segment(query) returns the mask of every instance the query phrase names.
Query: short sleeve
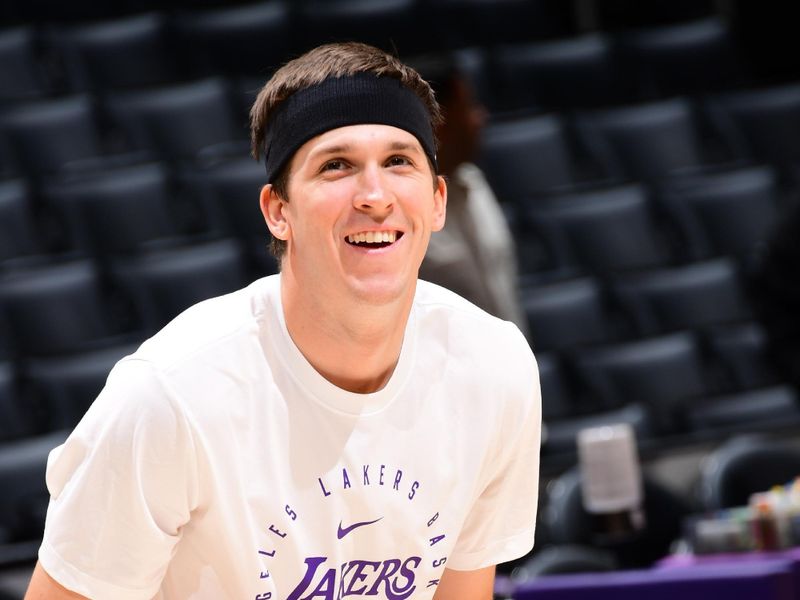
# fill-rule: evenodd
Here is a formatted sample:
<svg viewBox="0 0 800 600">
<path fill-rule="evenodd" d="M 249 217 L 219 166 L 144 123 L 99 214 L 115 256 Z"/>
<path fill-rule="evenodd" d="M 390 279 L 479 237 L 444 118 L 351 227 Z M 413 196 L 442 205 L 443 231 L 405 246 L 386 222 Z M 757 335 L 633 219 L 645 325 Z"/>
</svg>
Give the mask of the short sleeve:
<svg viewBox="0 0 800 600">
<path fill-rule="evenodd" d="M 453 551 L 447 563 L 448 568 L 459 570 L 474 570 L 515 559 L 528 553 L 533 547 L 538 499 L 540 442 L 541 436 L 541 398 L 537 364 L 527 349 L 526 369 L 516 390 L 509 392 L 514 395 L 499 426 L 497 459 L 488 461 L 488 475 L 483 479 L 487 482 L 471 507 Z"/>
<path fill-rule="evenodd" d="M 125 359 L 114 368 L 105 387 L 76 428 L 63 445 L 53 450 L 48 460 L 46 482 L 51 496 L 39 559 L 46 572 L 66 588 L 93 599 L 149 600 L 157 593 L 183 526 L 197 502 L 197 469 L 190 428 L 155 369 L 146 362 L 136 359 Z"/>
</svg>

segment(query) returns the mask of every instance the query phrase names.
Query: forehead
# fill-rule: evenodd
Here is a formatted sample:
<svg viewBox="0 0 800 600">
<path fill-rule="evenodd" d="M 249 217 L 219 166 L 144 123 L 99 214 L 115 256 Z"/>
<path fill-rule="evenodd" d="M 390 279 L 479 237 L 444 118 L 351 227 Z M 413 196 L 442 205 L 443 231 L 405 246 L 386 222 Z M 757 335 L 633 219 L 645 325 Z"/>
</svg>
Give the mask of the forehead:
<svg viewBox="0 0 800 600">
<path fill-rule="evenodd" d="M 378 124 L 360 124 L 336 128 L 319 135 L 304 143 L 297 151 L 292 160 L 293 169 L 310 160 L 333 154 L 353 152 L 361 152 L 395 150 L 403 150 L 425 156 L 424 152 L 418 139 L 409 132 L 393 126 Z"/>
</svg>

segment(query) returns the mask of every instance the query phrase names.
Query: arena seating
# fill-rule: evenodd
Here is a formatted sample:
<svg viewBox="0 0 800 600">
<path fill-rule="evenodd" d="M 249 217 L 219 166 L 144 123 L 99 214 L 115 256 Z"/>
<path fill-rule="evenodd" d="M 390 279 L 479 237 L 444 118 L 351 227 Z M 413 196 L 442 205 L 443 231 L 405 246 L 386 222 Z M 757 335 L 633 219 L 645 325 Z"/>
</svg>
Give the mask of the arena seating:
<svg viewBox="0 0 800 600">
<path fill-rule="evenodd" d="M 645 459 L 701 442 L 716 445 L 733 433 L 794 434 L 800 421 L 799 394 L 778 376 L 748 294 L 749 275 L 774 225 L 796 200 L 800 183 L 800 75 L 774 78 L 733 12 L 713 0 L 493 0 L 262 0 L 253 2 L 124 0 L 112 3 L 9 0 L 0 5 L 0 482 L 9 492 L 0 508 L 0 566 L 33 560 L 46 499 L 43 476 L 48 450 L 59 444 L 91 403 L 114 362 L 192 303 L 234 289 L 277 269 L 257 201 L 264 167 L 248 158 L 248 112 L 257 91 L 279 64 L 323 40 L 360 39 L 394 51 L 407 60 L 443 51 L 452 53 L 490 112 L 479 161 L 504 206 L 519 250 L 523 301 L 540 370 L 544 421 L 542 473 L 554 478 L 575 464 L 575 436 L 585 426 L 624 422 L 633 426 Z M 627 564 L 632 555 L 599 556 L 565 550 L 530 567 L 532 573 Z M 566 471 L 571 494 L 559 521 L 537 539 L 556 544 L 590 543 L 565 529 L 577 513 L 575 474 Z M 670 517 L 659 539 L 638 557 L 642 562 L 665 550 L 686 505 L 658 508 Z M 734 498 L 716 491 L 707 506 L 718 507 Z M 558 509 L 566 495 L 544 497 Z M 0 597 L 7 593 L 0 567 Z"/>
</svg>

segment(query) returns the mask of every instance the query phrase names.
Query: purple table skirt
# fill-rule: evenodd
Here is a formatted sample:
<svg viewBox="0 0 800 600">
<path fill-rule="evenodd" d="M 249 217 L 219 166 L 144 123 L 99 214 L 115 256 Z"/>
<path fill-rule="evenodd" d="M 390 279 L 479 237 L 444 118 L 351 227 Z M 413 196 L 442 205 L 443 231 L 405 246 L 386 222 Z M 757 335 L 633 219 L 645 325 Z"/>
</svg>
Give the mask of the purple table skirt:
<svg viewBox="0 0 800 600">
<path fill-rule="evenodd" d="M 726 600 L 799 600 L 800 596 L 796 587 L 792 560 L 776 558 L 772 560 L 739 561 L 708 564 L 693 564 L 691 568 L 663 567 L 647 570 L 589 574 L 546 576 L 521 585 L 514 591 L 513 599 L 520 600 L 706 600 L 719 598 Z"/>
</svg>

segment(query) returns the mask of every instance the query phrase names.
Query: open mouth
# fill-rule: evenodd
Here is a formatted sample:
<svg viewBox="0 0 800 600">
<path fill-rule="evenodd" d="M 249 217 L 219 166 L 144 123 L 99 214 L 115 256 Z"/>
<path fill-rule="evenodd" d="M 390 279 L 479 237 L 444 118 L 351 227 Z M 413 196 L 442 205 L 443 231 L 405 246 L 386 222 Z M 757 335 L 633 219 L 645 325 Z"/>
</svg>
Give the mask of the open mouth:
<svg viewBox="0 0 800 600">
<path fill-rule="evenodd" d="M 380 248 L 387 247 L 391 245 L 402 237 L 403 233 L 399 231 L 371 231 L 348 235 L 346 239 L 348 244 L 358 247 L 367 248 Z"/>
</svg>

